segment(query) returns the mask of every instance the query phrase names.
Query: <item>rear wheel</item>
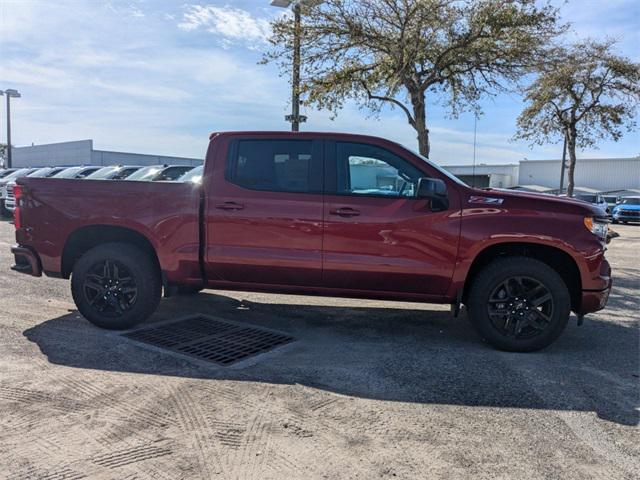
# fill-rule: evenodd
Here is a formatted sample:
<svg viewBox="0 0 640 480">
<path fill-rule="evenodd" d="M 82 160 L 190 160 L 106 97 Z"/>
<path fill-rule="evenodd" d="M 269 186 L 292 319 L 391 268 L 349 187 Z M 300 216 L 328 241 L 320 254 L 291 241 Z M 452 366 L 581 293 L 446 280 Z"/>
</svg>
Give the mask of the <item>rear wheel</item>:
<svg viewBox="0 0 640 480">
<path fill-rule="evenodd" d="M 119 243 L 110 243 L 95 247 L 87 252 L 76 262 L 72 273 L 71 290 L 76 305 L 82 315 L 98 327 L 109 329 L 128 329 L 144 321 L 153 314 L 159 302 L 161 294 L 161 284 L 160 277 L 156 264 L 148 254 L 133 245 Z"/>
<path fill-rule="evenodd" d="M 570 294 L 566 285 L 558 273 L 543 262 L 531 258 L 514 256 L 496 260 L 483 269 L 475 278 L 468 297 L 469 314 L 472 323 L 483 339 L 498 349 L 510 351 L 525 352 L 539 350 L 549 345 L 562 333 L 569 319 L 571 304 Z"/>
</svg>

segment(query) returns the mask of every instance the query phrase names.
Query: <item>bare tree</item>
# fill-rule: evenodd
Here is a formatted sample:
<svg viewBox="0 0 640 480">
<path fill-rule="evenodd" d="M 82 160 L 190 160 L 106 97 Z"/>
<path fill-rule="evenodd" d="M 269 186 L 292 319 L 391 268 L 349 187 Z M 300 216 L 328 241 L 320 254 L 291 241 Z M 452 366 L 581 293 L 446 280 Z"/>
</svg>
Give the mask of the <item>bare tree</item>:
<svg viewBox="0 0 640 480">
<path fill-rule="evenodd" d="M 585 41 L 566 47 L 557 48 L 547 63 L 540 64 L 537 79 L 525 89 L 527 106 L 518 118 L 518 131 L 515 138 L 541 144 L 565 139 L 569 156 L 567 195 L 573 195 L 576 160 L 576 148 L 595 146 L 598 139 L 611 138 L 617 142 L 622 136 L 624 130 L 630 131 L 637 125 L 634 118 L 640 99 L 640 65 L 613 53 L 614 41 Z"/>
<path fill-rule="evenodd" d="M 410 125 L 416 130 L 420 153 L 429 156 L 429 135 L 427 115 L 427 100 L 445 105 L 453 118 L 466 108 L 479 112 L 479 100 L 485 95 L 493 95 L 511 85 L 540 60 L 545 45 L 566 28 L 559 23 L 558 10 L 547 3 L 534 0 L 328 0 L 321 5 L 305 9 L 302 30 L 302 64 L 303 72 L 301 90 L 306 104 L 327 109 L 336 114 L 348 99 L 353 99 L 376 115 L 385 104 L 403 111 Z M 273 22 L 272 50 L 265 55 L 263 62 L 275 61 L 281 65 L 283 74 L 289 70 L 293 40 L 293 24 L 290 18 L 284 17 Z"/>
</svg>

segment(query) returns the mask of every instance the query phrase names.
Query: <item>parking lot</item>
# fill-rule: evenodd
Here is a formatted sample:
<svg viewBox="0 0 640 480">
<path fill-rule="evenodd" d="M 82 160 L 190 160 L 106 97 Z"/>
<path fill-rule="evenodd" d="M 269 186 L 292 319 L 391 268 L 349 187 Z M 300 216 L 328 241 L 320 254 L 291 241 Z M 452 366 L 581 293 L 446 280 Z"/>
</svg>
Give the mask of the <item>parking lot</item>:
<svg viewBox="0 0 640 480">
<path fill-rule="evenodd" d="M 67 281 L 31 278 L 9 271 L 13 226 L 2 220 L 0 236 L 0 477 L 11 479 L 117 479 L 422 478 L 636 478 L 640 470 L 639 411 L 640 395 L 640 343 L 638 315 L 640 226 L 614 226 L 621 236 L 610 245 L 608 257 L 614 269 L 614 287 L 607 310 L 588 316 L 579 328 L 574 317 L 562 338 L 545 351 L 531 354 L 513 354 L 495 351 L 480 342 L 463 315 L 453 320 L 446 306 L 215 291 L 164 300 L 151 322 L 165 321 L 197 312 L 241 323 L 266 327 L 295 337 L 296 341 L 269 353 L 231 367 L 217 367 L 149 348 L 89 325 L 75 310 Z"/>
</svg>

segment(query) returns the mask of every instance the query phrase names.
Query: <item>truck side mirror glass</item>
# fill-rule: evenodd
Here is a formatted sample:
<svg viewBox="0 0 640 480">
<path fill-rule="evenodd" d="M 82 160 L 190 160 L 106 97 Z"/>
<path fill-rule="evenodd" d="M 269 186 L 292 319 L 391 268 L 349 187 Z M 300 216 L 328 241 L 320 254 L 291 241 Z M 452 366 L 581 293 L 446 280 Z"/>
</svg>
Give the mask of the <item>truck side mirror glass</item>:
<svg viewBox="0 0 640 480">
<path fill-rule="evenodd" d="M 418 179 L 417 197 L 431 200 L 431 204 L 432 210 L 437 211 L 446 210 L 449 205 L 447 195 L 447 190 L 445 182 L 439 179 L 425 177 Z"/>
</svg>

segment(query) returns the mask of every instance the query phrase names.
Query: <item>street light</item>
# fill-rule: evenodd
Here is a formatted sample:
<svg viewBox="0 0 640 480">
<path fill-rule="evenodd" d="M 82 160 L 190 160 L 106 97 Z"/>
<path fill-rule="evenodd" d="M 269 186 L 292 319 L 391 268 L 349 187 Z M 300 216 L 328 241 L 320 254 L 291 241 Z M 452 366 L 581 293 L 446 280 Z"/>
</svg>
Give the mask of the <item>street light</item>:
<svg viewBox="0 0 640 480">
<path fill-rule="evenodd" d="M 6 96 L 7 131 L 7 161 L 6 168 L 11 168 L 12 166 L 11 136 L 10 113 L 10 98 L 20 98 L 21 94 L 17 90 L 13 89 L 8 89 L 3 92 Z"/>
<path fill-rule="evenodd" d="M 306 122 L 307 117 L 299 113 L 300 101 L 299 91 L 300 89 L 300 48 L 301 26 L 301 17 L 300 6 L 306 6 L 311 7 L 323 3 L 323 0 L 272 0 L 271 5 L 276 7 L 285 8 L 291 7 L 294 13 L 294 36 L 293 57 L 292 80 L 292 114 L 285 116 L 285 120 L 291 123 L 293 132 L 299 131 L 300 123 Z"/>
</svg>

